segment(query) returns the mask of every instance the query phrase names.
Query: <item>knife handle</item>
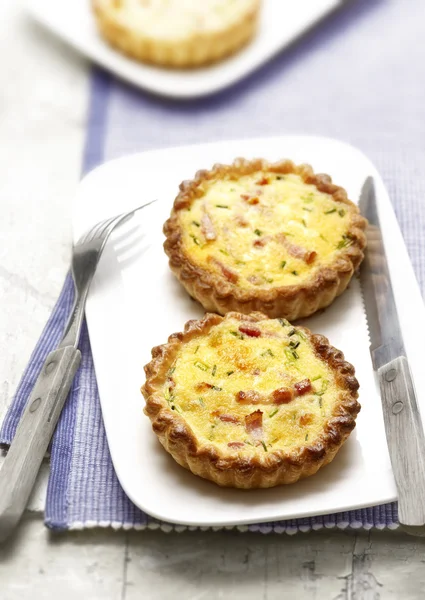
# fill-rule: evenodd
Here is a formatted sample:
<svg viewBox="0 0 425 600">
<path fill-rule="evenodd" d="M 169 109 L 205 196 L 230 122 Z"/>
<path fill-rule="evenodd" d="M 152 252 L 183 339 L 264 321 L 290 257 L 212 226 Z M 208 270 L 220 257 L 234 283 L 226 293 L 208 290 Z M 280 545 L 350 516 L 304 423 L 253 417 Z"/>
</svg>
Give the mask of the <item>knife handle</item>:
<svg viewBox="0 0 425 600">
<path fill-rule="evenodd" d="M 19 423 L 16 433 L 2 467 L 0 471 L 0 542 L 6 539 L 18 523 L 25 509 L 43 459 L 56 426 L 60 414 L 81 359 L 81 352 L 70 345 L 53 351 L 49 354 L 44 363 Z"/>
<path fill-rule="evenodd" d="M 392 468 L 398 492 L 398 513 L 400 524 L 412 533 L 418 535 L 425 534 L 425 439 L 414 386 L 407 358 L 402 356 L 391 361 L 378 369 L 378 375 L 380 387 L 387 441 Z"/>
</svg>

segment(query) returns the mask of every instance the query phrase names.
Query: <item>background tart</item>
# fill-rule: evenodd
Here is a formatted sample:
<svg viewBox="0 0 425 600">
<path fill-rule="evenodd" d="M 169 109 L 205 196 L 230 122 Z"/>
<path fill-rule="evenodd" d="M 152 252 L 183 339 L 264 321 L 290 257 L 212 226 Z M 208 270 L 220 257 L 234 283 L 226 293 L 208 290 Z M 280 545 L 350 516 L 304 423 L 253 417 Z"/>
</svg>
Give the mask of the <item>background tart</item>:
<svg viewBox="0 0 425 600">
<path fill-rule="evenodd" d="M 238 50 L 252 38 L 256 30 L 261 0 L 92 0 L 95 15 L 100 33 L 110 44 L 124 53 L 141 61 L 171 67 L 194 67 L 216 61 Z"/>
<path fill-rule="evenodd" d="M 208 313 L 201 321 L 188 321 L 183 333 L 171 335 L 167 344 L 152 349 L 152 360 L 145 368 L 147 379 L 142 391 L 146 401 L 145 413 L 150 419 L 160 442 L 179 464 L 196 474 L 224 486 L 243 488 L 269 487 L 291 483 L 316 473 L 318 469 L 331 461 L 355 425 L 355 419 L 360 407 L 357 401 L 358 382 L 354 376 L 354 367 L 345 361 L 342 353 L 331 346 L 326 338 L 301 327 L 294 327 L 284 319 L 269 319 L 261 313 L 246 314 L 228 313 L 225 318 Z"/>
<path fill-rule="evenodd" d="M 166 240 L 164 246 L 172 270 L 190 294 L 208 310 L 224 314 L 230 310 L 246 313 L 261 311 L 271 317 L 284 317 L 292 320 L 310 315 L 329 304 L 344 291 L 362 260 L 366 240 L 364 232 L 366 221 L 341 187 L 334 185 L 328 175 L 315 175 L 309 165 L 297 166 L 287 160 L 271 164 L 261 159 L 250 161 L 238 159 L 231 165 L 215 165 L 211 171 L 199 171 L 193 180 L 182 183 L 170 217 L 164 225 Z"/>
</svg>

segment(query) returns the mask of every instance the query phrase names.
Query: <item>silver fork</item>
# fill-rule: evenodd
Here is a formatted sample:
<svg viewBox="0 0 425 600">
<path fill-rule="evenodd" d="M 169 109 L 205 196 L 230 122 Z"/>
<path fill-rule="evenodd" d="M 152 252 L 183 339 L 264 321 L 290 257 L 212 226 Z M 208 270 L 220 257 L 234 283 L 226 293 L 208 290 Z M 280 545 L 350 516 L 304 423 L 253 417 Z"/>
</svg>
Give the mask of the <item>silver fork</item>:
<svg viewBox="0 0 425 600">
<path fill-rule="evenodd" d="M 90 285 L 106 243 L 113 230 L 134 216 L 137 211 L 149 205 L 152 201 L 131 211 L 98 223 L 79 239 L 73 248 L 72 259 L 72 272 L 76 294 L 74 305 L 59 346 L 47 356 L 21 418 L 13 441 L 0 471 L 0 542 L 7 538 L 19 521 L 26 507 L 44 456 L 48 447 L 81 359 L 81 354 L 77 347 L 83 322 L 85 305 Z"/>
</svg>

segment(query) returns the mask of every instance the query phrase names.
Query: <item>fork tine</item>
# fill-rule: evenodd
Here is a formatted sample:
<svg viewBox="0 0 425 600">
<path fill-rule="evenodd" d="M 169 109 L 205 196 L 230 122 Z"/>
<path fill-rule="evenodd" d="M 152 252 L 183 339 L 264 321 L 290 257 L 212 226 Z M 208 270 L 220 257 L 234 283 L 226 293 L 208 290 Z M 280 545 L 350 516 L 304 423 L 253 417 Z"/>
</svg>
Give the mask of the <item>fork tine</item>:
<svg viewBox="0 0 425 600">
<path fill-rule="evenodd" d="M 101 239 L 105 242 L 115 227 L 126 222 L 128 220 L 133 217 L 136 212 L 145 207 L 158 201 L 155 199 L 127 212 L 102 221 L 96 224 L 78 240 L 78 245 L 87 243 L 92 241 L 95 239 Z"/>
</svg>

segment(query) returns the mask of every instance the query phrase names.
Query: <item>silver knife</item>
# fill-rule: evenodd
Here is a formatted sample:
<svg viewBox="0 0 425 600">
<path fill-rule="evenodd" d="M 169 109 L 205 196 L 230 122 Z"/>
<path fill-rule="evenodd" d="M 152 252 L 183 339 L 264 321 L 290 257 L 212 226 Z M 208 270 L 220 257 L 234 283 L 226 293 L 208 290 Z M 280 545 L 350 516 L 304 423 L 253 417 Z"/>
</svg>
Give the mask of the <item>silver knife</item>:
<svg viewBox="0 0 425 600">
<path fill-rule="evenodd" d="M 387 441 L 392 468 L 398 492 L 398 515 L 400 524 L 410 533 L 417 535 L 425 535 L 425 439 L 414 385 L 406 353 L 395 301 L 382 235 L 373 178 L 369 177 L 365 181 L 361 193 L 359 205 L 361 212 L 368 220 L 367 238 L 368 244 L 360 274 L 371 341 L 370 349 L 373 365 L 379 382 Z"/>
</svg>

